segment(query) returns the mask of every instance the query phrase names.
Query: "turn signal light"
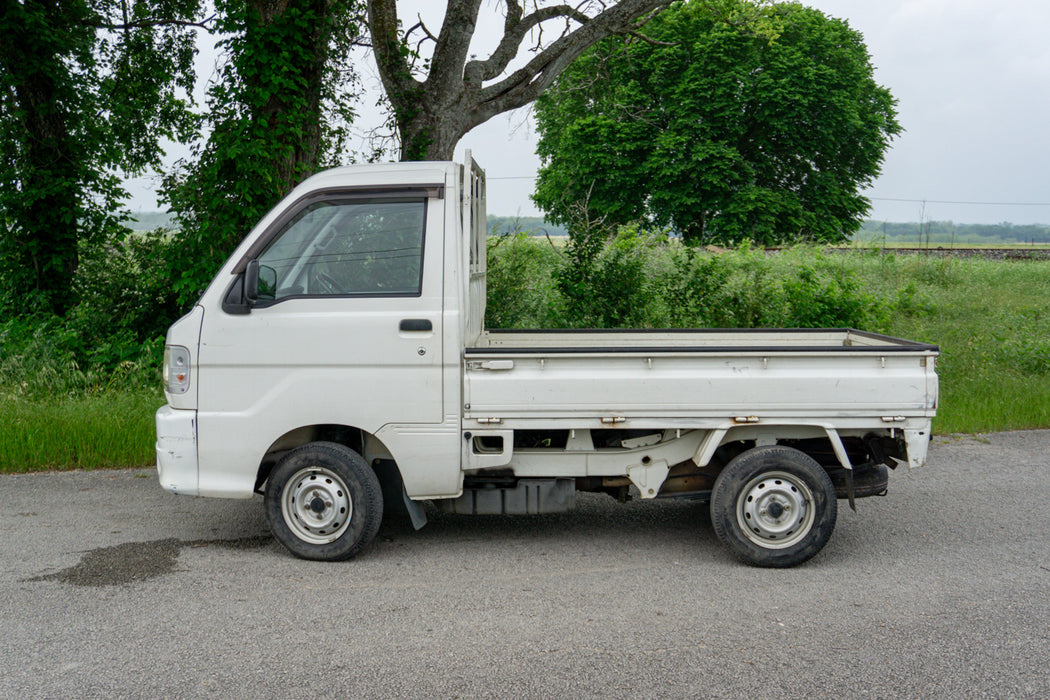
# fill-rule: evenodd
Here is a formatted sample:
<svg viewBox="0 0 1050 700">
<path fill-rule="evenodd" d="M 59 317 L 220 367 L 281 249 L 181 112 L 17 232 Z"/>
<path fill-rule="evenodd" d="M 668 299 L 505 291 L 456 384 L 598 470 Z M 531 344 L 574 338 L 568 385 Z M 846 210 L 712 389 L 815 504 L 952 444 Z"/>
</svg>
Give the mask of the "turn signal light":
<svg viewBox="0 0 1050 700">
<path fill-rule="evenodd" d="M 164 388 L 166 392 L 173 394 L 183 394 L 188 391 L 190 383 L 190 353 L 186 347 L 170 345 L 165 347 L 162 372 L 164 379 Z"/>
</svg>

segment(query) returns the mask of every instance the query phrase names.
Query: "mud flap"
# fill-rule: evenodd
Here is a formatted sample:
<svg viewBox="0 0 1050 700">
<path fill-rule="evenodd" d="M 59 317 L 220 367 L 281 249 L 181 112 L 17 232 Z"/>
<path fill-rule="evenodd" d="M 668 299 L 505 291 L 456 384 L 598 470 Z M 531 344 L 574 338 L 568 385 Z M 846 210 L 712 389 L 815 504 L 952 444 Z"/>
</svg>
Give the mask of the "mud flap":
<svg viewBox="0 0 1050 700">
<path fill-rule="evenodd" d="M 835 453 L 842 467 L 846 473 L 846 481 L 848 501 L 851 509 L 856 513 L 855 494 L 853 476 L 853 468 L 846 450 L 840 436 L 836 430 L 830 427 L 825 427 L 826 431 Z"/>
<path fill-rule="evenodd" d="M 846 470 L 847 495 L 849 504 L 853 512 L 857 512 L 855 501 L 855 491 L 854 484 L 853 471 L 851 468 Z"/>
<path fill-rule="evenodd" d="M 421 503 L 411 500 L 407 494 L 398 468 L 393 460 L 375 459 L 372 464 L 374 470 L 380 482 L 384 503 L 384 521 L 409 521 L 414 530 L 420 530 L 427 522 L 427 516 Z"/>
</svg>

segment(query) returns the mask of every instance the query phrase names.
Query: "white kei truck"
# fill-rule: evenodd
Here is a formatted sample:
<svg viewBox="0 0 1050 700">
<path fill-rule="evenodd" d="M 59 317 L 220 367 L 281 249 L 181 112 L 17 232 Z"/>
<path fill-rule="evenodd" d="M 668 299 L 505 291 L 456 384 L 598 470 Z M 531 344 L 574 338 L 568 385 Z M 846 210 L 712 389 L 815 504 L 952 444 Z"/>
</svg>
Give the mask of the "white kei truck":
<svg viewBox="0 0 1050 700">
<path fill-rule="evenodd" d="M 468 152 L 466 163 L 418 162 L 353 166 L 321 172 L 298 186 L 249 233 L 189 313 L 168 330 L 163 371 L 167 403 L 156 414 L 159 483 L 170 493 L 241 499 L 261 493 L 273 536 L 297 557 L 340 561 L 358 554 L 376 535 L 385 511 L 410 518 L 417 530 L 426 522 L 425 500 L 441 511 L 466 514 L 558 513 L 574 508 L 577 491 L 602 492 L 620 500 L 676 497 L 706 500 L 716 535 L 741 559 L 757 566 L 786 567 L 808 560 L 825 546 L 837 520 L 837 500 L 885 494 L 889 467 L 924 465 L 937 401 L 936 346 L 849 329 L 779 330 L 486 331 L 486 179 Z"/>
</svg>

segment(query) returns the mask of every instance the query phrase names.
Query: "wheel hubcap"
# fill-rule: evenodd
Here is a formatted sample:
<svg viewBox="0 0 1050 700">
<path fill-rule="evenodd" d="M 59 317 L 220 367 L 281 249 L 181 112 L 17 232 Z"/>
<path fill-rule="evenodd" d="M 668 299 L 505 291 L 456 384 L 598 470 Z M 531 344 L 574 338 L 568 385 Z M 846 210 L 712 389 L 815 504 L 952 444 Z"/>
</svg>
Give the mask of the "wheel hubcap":
<svg viewBox="0 0 1050 700">
<path fill-rule="evenodd" d="M 337 473 L 322 467 L 308 467 L 296 473 L 286 484 L 282 496 L 282 510 L 286 524 L 299 539 L 314 544 L 324 544 L 336 540 L 348 528 L 353 509 L 349 489 Z"/>
<path fill-rule="evenodd" d="M 767 472 L 751 480 L 742 490 L 737 503 L 737 518 L 743 533 L 753 542 L 765 548 L 780 549 L 794 545 L 806 536 L 812 528 L 814 520 L 813 496 L 808 486 L 797 476 L 784 472 Z"/>
</svg>

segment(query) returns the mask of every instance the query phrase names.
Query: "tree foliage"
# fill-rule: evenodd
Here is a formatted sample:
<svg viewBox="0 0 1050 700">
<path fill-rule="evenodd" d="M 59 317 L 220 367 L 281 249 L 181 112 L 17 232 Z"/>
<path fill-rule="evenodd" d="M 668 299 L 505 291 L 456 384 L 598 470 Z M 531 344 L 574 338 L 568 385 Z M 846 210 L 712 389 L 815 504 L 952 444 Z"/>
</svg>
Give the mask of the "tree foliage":
<svg viewBox="0 0 1050 700">
<path fill-rule="evenodd" d="M 0 179 L 0 313 L 11 314 L 35 309 L 63 314 L 75 303 L 74 279 L 83 245 L 99 245 L 119 235 L 126 211 L 120 204 L 125 195 L 118 174 L 136 174 L 160 164 L 162 138 L 187 139 L 193 123 L 183 96 L 192 89 L 193 29 L 200 12 L 200 0 L 0 0 Z"/>
<path fill-rule="evenodd" d="M 538 149 L 542 164 L 534 198 L 553 220 L 568 224 L 582 205 L 591 220 L 600 218 L 613 225 L 639 219 L 673 227 L 689 241 L 732 243 L 747 239 L 767 244 L 798 240 L 839 241 L 858 228 L 870 204 L 859 192 L 877 176 L 890 138 L 899 132 L 892 95 L 873 80 L 873 71 L 862 36 L 845 23 L 795 3 L 761 7 L 745 0 L 728 0 L 715 14 L 708 3 L 692 2 L 676 5 L 660 14 L 645 29 L 650 41 L 608 38 L 579 58 L 537 103 Z"/>
<path fill-rule="evenodd" d="M 196 147 L 192 160 L 168 178 L 165 192 L 181 226 L 180 242 L 183 253 L 174 272 L 174 284 L 183 303 L 191 302 L 242 238 L 261 217 L 300 182 L 320 168 L 338 162 L 352 117 L 356 73 L 346 62 L 352 44 L 357 40 L 363 6 L 354 0 L 218 0 L 216 30 L 228 36 L 220 43 L 226 57 L 209 89 L 206 122 L 211 131 L 206 142 Z"/>
</svg>

